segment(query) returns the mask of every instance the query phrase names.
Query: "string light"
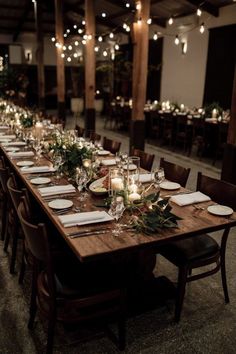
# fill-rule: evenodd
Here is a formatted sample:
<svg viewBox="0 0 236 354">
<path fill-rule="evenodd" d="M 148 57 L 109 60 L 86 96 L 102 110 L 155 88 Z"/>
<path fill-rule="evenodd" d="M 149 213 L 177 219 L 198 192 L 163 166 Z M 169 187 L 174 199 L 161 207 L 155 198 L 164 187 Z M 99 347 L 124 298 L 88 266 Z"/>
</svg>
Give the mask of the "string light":
<svg viewBox="0 0 236 354">
<path fill-rule="evenodd" d="M 202 23 L 199 30 L 202 35 L 205 31 L 205 28 L 204 23 Z"/>
<path fill-rule="evenodd" d="M 76 41 L 74 42 L 75 46 L 78 46 L 80 44 L 78 43 L 80 42 Z"/>
<path fill-rule="evenodd" d="M 114 37 L 114 35 L 112 31 L 109 35 L 109 36 L 112 40 Z"/>
<path fill-rule="evenodd" d="M 114 48 L 116 49 L 114 50 L 119 50 L 119 48 L 120 48 L 118 44 L 116 44 Z"/>
<path fill-rule="evenodd" d="M 150 25 L 151 25 L 152 21 L 152 19 L 150 18 L 147 20 L 147 24 Z"/>
<path fill-rule="evenodd" d="M 141 25 L 142 21 L 142 19 L 140 18 L 138 18 L 137 23 L 139 25 Z M 127 32 L 127 27 L 126 30 Z M 129 29 L 129 26 L 128 27 Z"/>
<path fill-rule="evenodd" d="M 68 51 L 69 49 L 71 51 L 73 48 L 70 44 L 68 47 Z"/>
<path fill-rule="evenodd" d="M 86 21 L 84 19 L 82 22 L 82 26 L 83 24 L 85 27 Z"/>
<path fill-rule="evenodd" d="M 71 57 L 68 57 L 67 60 L 69 62 L 71 62 Z"/>
<path fill-rule="evenodd" d="M 102 36 L 99 36 L 98 39 L 99 42 L 102 42 L 103 40 Z"/>
<path fill-rule="evenodd" d="M 92 38 L 92 34 L 89 34 L 87 37 L 88 40 L 91 40 Z"/>
<path fill-rule="evenodd" d="M 107 50 L 104 50 L 103 52 L 103 56 L 106 57 L 108 56 L 108 54 Z"/>
<path fill-rule="evenodd" d="M 64 52 L 67 48 L 64 44 L 63 47 Z"/>
<path fill-rule="evenodd" d="M 66 29 L 68 30 L 65 32 L 70 33 L 70 29 Z"/>
<path fill-rule="evenodd" d="M 129 8 L 130 7 L 130 3 L 126 3 L 126 8 Z"/>
<path fill-rule="evenodd" d="M 127 24 L 126 31 L 126 32 L 130 32 L 130 28 Z"/>
<path fill-rule="evenodd" d="M 77 25 L 74 25 L 73 28 L 76 29 L 77 29 Z"/>
<path fill-rule="evenodd" d="M 65 56 L 65 54 L 63 52 L 61 55 L 61 58 L 64 58 Z"/>
<path fill-rule="evenodd" d="M 95 46 L 94 49 L 95 52 L 99 52 L 99 47 L 97 46 Z"/>
<path fill-rule="evenodd" d="M 175 40 L 176 41 L 174 41 L 176 45 L 179 45 L 180 41 L 178 35 L 176 35 Z"/>
<path fill-rule="evenodd" d="M 65 39 L 67 36 L 66 32 L 63 36 L 64 36 Z"/>
<path fill-rule="evenodd" d="M 168 24 L 171 25 L 172 25 L 174 21 L 173 22 L 173 17 L 171 16 L 168 21 Z"/>
<path fill-rule="evenodd" d="M 85 44 L 87 43 L 85 39 L 83 39 L 82 42 L 83 45 L 87 45 Z"/>
<path fill-rule="evenodd" d="M 78 33 L 81 34 L 83 33 L 83 30 L 82 29 L 78 29 Z"/>
<path fill-rule="evenodd" d="M 141 3 L 140 2 L 136 4 L 136 10 L 140 11 L 141 9 Z"/>
<path fill-rule="evenodd" d="M 153 40 L 156 40 L 154 41 L 158 40 L 158 35 L 156 31 L 153 35 Z"/>
<path fill-rule="evenodd" d="M 56 38 L 55 40 L 55 37 L 52 37 L 51 40 L 53 42 L 55 42 Z"/>
<path fill-rule="evenodd" d="M 104 18 L 106 17 L 106 13 L 104 12 L 100 15 Z"/>
<path fill-rule="evenodd" d="M 128 25 L 125 23 L 123 25 L 124 30 L 125 29 L 126 29 Z"/>
<path fill-rule="evenodd" d="M 200 8 L 198 8 L 196 13 L 198 17 L 199 15 L 199 18 L 202 14 L 202 12 Z"/>
<path fill-rule="evenodd" d="M 74 58 L 77 58 L 79 56 L 77 55 L 79 54 L 75 53 L 73 54 Z"/>
</svg>

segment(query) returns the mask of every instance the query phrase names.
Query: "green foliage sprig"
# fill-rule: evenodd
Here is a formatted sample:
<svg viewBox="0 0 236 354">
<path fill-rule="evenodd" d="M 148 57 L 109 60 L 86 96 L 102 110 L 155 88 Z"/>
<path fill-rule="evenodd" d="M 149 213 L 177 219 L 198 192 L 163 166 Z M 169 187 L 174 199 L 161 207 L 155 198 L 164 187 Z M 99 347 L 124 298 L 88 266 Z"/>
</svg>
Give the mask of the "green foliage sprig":
<svg viewBox="0 0 236 354">
<path fill-rule="evenodd" d="M 34 122 L 33 115 L 29 114 L 25 115 L 26 114 L 22 114 L 20 117 L 20 121 L 22 126 L 25 128 L 29 128 L 33 126 Z"/>
</svg>

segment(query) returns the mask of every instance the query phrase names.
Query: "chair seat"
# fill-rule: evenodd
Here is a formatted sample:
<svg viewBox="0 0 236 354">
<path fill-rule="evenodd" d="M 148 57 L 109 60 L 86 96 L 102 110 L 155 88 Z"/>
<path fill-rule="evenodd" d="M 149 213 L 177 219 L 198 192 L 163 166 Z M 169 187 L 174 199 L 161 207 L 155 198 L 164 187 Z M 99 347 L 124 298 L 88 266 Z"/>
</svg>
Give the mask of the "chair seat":
<svg viewBox="0 0 236 354">
<path fill-rule="evenodd" d="M 178 266 L 184 265 L 188 263 L 193 262 L 202 258 L 208 257 L 213 255 L 219 251 L 219 246 L 217 242 L 210 236 L 206 234 L 201 235 L 197 236 L 183 240 L 171 242 L 167 245 L 166 245 L 161 248 L 159 253 L 165 257 L 171 262 Z"/>
</svg>

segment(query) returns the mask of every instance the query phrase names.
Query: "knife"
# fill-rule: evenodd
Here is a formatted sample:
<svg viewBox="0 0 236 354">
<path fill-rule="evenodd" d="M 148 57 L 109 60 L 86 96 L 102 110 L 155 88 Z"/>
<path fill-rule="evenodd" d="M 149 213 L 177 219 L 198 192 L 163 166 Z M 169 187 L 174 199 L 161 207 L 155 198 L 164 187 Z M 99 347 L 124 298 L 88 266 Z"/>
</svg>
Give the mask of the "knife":
<svg viewBox="0 0 236 354">
<path fill-rule="evenodd" d="M 85 236 L 93 235 L 97 235 L 102 234 L 109 233 L 109 230 L 105 229 L 107 230 L 102 230 L 92 231 L 82 232 L 75 234 L 69 237 L 72 239 Z"/>
</svg>

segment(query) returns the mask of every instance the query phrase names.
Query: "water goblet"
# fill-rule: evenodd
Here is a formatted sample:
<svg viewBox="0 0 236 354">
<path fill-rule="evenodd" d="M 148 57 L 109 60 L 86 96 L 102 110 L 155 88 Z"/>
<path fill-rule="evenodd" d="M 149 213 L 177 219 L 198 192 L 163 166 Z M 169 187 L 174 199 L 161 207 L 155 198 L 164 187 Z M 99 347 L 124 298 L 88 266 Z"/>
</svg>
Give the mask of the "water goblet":
<svg viewBox="0 0 236 354">
<path fill-rule="evenodd" d="M 59 169 L 61 165 L 62 161 L 62 157 L 60 153 L 54 153 L 53 156 L 52 160 L 53 162 L 53 166 L 56 171 L 56 179 L 58 180 L 60 177 Z"/>
<path fill-rule="evenodd" d="M 155 169 L 153 173 L 154 179 L 154 187 L 159 189 L 157 190 L 160 190 L 160 184 L 165 180 L 165 176 L 164 169 L 162 168 L 157 168 L 159 169 Z"/>
<path fill-rule="evenodd" d="M 114 236 L 119 236 L 121 232 L 121 225 L 119 224 L 119 220 L 122 216 L 124 212 L 125 209 L 123 197 L 121 196 L 114 196 L 112 200 L 108 214 L 114 218 L 116 222 L 116 228 L 112 230 L 112 234 L 114 234 Z"/>
<path fill-rule="evenodd" d="M 82 202 L 85 201 L 88 195 L 87 191 L 86 193 L 86 189 L 87 183 L 88 183 L 90 178 L 89 177 L 86 170 L 83 168 L 77 167 L 76 170 L 75 177 L 75 181 L 77 185 L 78 189 L 80 193 L 80 197 L 77 199 Z"/>
</svg>

